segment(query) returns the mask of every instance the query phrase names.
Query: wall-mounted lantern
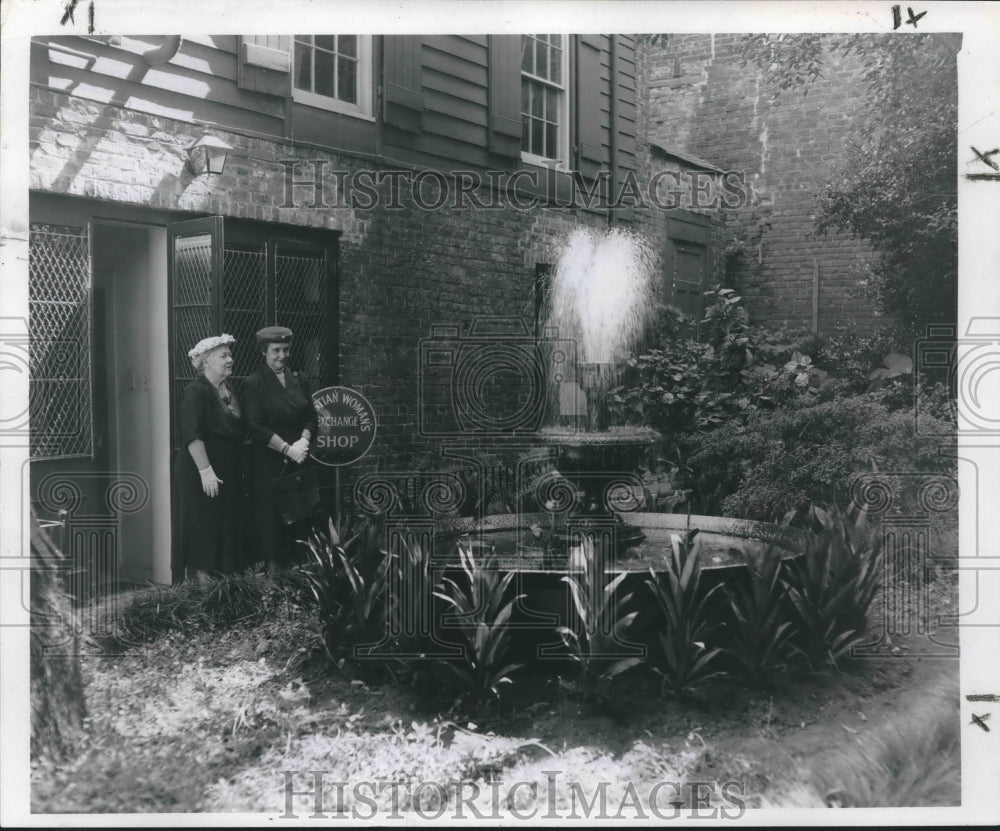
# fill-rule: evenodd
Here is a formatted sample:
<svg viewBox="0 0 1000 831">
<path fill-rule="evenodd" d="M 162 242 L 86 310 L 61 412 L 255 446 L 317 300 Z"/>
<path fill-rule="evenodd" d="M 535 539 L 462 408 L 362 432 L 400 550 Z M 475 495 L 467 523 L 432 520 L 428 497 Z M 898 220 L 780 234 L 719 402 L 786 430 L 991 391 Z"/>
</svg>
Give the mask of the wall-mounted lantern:
<svg viewBox="0 0 1000 831">
<path fill-rule="evenodd" d="M 231 146 L 215 136 L 204 134 L 187 148 L 187 167 L 196 177 L 205 173 L 212 174 L 222 174 L 229 150 L 232 150 Z"/>
</svg>

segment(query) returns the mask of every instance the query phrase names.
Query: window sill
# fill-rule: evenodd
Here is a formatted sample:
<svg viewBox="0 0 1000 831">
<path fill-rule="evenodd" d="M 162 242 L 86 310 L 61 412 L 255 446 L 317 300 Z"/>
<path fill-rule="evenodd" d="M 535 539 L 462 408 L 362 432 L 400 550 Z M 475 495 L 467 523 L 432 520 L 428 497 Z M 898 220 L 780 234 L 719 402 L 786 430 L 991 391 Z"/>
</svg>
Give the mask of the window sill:
<svg viewBox="0 0 1000 831">
<path fill-rule="evenodd" d="M 543 157 L 523 151 L 521 151 L 521 162 L 527 164 L 545 169 L 568 174 L 572 172 L 568 165 L 562 160 Z"/>
<path fill-rule="evenodd" d="M 371 122 L 376 120 L 373 114 L 365 107 L 346 103 L 336 99 L 297 89 L 293 89 L 292 99 L 297 103 L 312 107 Z"/>
</svg>

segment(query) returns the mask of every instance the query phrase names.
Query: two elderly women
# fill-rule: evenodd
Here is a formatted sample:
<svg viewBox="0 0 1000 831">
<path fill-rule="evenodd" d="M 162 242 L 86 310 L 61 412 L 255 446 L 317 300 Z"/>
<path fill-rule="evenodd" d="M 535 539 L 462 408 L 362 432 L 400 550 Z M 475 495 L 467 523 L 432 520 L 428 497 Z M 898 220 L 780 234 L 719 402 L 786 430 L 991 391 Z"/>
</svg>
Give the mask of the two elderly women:
<svg viewBox="0 0 1000 831">
<path fill-rule="evenodd" d="M 293 333 L 284 327 L 267 327 L 256 334 L 266 363 L 244 380 L 241 402 L 235 395 L 229 380 L 233 373 L 232 336 L 225 334 L 204 339 L 187 353 L 199 377 L 184 390 L 179 409 L 180 449 L 175 470 L 178 522 L 173 569 L 176 578 L 235 572 L 261 559 L 273 566 L 287 565 L 293 557 L 293 540 L 279 517 L 272 481 L 291 464 L 292 468 L 307 462 L 310 441 L 316 429 L 316 415 L 307 381 L 287 367 Z M 244 444 L 250 435 L 249 470 L 245 470 Z M 245 483 L 249 483 L 249 504 L 246 498 Z M 247 523 L 247 510 L 252 511 L 253 520 Z"/>
</svg>

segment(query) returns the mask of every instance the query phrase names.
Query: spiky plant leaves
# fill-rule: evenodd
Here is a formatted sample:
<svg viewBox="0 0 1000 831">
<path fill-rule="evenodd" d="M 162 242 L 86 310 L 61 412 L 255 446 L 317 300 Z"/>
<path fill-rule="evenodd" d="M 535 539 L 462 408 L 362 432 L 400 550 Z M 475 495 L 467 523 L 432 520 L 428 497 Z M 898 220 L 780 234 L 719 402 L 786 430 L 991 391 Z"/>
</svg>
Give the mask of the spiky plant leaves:
<svg viewBox="0 0 1000 831">
<path fill-rule="evenodd" d="M 701 684 L 722 674 L 714 669 L 719 650 L 705 647 L 705 639 L 714 627 L 710 620 L 711 603 L 722 588 L 719 584 L 706 591 L 701 588 L 701 568 L 698 554 L 694 546 L 696 530 L 683 537 L 672 535 L 670 555 L 666 559 L 665 567 L 658 573 L 651 566 L 645 585 L 654 599 L 660 627 L 655 642 L 658 652 L 654 670 L 661 677 L 663 690 L 677 697 L 691 694 Z"/>
<path fill-rule="evenodd" d="M 781 558 L 772 550 L 768 550 L 757 564 L 746 557 L 747 574 L 744 579 L 736 579 L 728 586 L 729 606 L 736 623 L 733 633 L 732 644 L 724 649 L 738 668 L 737 673 L 749 683 L 764 687 L 770 686 L 777 675 L 787 668 L 792 657 L 792 622 L 787 619 L 786 588 L 780 577 L 782 564 Z"/>
<path fill-rule="evenodd" d="M 848 653 L 858 644 L 867 628 L 868 613 L 880 586 L 880 552 L 869 526 L 866 513 L 860 510 L 853 520 L 840 509 L 833 508 L 816 515 L 821 528 L 811 535 L 804 553 L 789 565 L 786 580 L 788 594 L 797 615 L 800 630 L 799 647 L 815 668 Z"/>
<path fill-rule="evenodd" d="M 394 558 L 380 546 L 376 535 L 366 526 L 341 545 L 340 541 L 344 539 L 346 526 L 338 527 L 331 519 L 326 536 L 315 530 L 305 542 L 310 554 L 310 564 L 306 571 L 311 591 L 317 602 L 324 642 L 328 655 L 339 665 L 343 666 L 346 660 L 357 656 L 359 648 L 376 644 L 384 637 L 387 619 L 386 598 L 387 579 Z M 353 557 L 349 555 L 348 548 L 356 548 Z"/>
<path fill-rule="evenodd" d="M 622 595 L 620 589 L 627 575 L 623 571 L 607 581 L 604 561 L 601 551 L 590 537 L 584 536 L 579 547 L 581 567 L 562 578 L 570 593 L 575 619 L 572 626 L 560 626 L 557 630 L 572 660 L 579 665 L 584 695 L 590 700 L 600 700 L 602 686 L 612 678 L 643 662 L 642 656 L 622 656 L 622 650 L 628 646 L 628 632 L 639 612 L 626 610 L 633 598 L 631 593 Z"/>
<path fill-rule="evenodd" d="M 510 596 L 510 587 L 515 572 L 506 572 L 502 576 L 497 568 L 495 555 L 491 554 L 483 564 L 477 563 L 470 545 L 459 545 L 460 568 L 458 578 L 444 577 L 440 587 L 432 593 L 451 610 L 462 640 L 463 649 L 461 660 L 444 662 L 456 675 L 466 694 L 474 703 L 482 705 L 499 696 L 501 685 L 513 683 L 510 675 L 523 665 L 507 661 L 510 628 L 509 623 L 514 605 L 523 595 Z"/>
</svg>

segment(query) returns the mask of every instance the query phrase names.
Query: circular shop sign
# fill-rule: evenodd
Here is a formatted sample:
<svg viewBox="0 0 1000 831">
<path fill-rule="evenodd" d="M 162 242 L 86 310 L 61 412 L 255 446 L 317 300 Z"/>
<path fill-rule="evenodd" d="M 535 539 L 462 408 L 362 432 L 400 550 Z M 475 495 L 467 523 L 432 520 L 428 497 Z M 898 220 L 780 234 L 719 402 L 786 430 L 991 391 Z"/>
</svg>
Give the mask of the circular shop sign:
<svg viewBox="0 0 1000 831">
<path fill-rule="evenodd" d="M 374 409 L 363 395 L 350 388 L 335 386 L 324 388 L 313 393 L 313 401 L 318 417 L 318 434 L 312 444 L 311 455 L 320 463 L 332 466 L 348 465 L 360 459 L 370 450 L 376 434 L 377 420 Z"/>
</svg>

